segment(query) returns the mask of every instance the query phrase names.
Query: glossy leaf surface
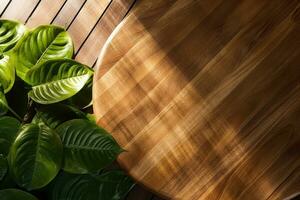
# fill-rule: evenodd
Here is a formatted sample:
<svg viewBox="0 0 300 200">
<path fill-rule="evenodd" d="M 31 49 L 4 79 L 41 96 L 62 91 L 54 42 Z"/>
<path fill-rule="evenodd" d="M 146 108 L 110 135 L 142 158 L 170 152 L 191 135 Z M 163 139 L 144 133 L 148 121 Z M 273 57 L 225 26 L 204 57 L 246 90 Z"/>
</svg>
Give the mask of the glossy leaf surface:
<svg viewBox="0 0 300 200">
<path fill-rule="evenodd" d="M 64 200 L 68 199 L 73 200 L 94 200 L 98 199 L 103 200 L 119 200 L 124 198 L 134 185 L 133 181 L 121 171 L 114 170 L 100 175 L 76 175 L 63 173 L 55 180 L 53 189 L 51 197 L 52 200 Z"/>
<path fill-rule="evenodd" d="M 35 101 L 41 104 L 49 104 L 58 102 L 66 99 L 74 95 L 82 89 L 93 73 L 91 69 L 84 65 L 75 61 L 67 59 L 56 59 L 47 61 L 31 69 L 27 74 L 27 78 L 32 86 L 33 85 L 32 89 L 29 93 L 29 96 Z"/>
<path fill-rule="evenodd" d="M 22 126 L 18 136 L 12 145 L 10 150 L 9 157 L 9 163 L 10 169 L 14 179 L 18 184 L 20 186 L 25 188 L 29 190 L 40 188 L 48 184 L 57 174 L 61 166 L 62 154 L 62 145 L 58 135 L 51 129 L 44 125 L 45 124 L 39 123 L 41 124 L 29 124 Z"/>
<path fill-rule="evenodd" d="M 0 116 L 1 116 L 7 113 L 8 109 L 8 105 L 3 89 L 0 83 Z"/>
<path fill-rule="evenodd" d="M 26 31 L 26 27 L 23 25 L 17 22 L 9 20 L 0 20 L 0 53 L 6 52 L 7 51 L 14 47 L 16 43 L 20 40 L 25 33 Z"/>
<path fill-rule="evenodd" d="M 95 124 L 87 120 L 81 119 L 75 119 L 66 122 L 62 124 L 56 129 L 60 136 L 64 147 L 64 158 L 63 169 L 68 172 L 75 173 L 86 173 L 100 169 L 104 167 L 110 163 L 123 151 L 116 142 L 112 136 L 108 134 L 105 130 L 99 127 Z"/>
<path fill-rule="evenodd" d="M 71 39 L 69 35 L 62 27 L 52 26 L 41 26 L 27 33 L 17 44 L 13 50 L 12 57 L 13 55 L 12 61 L 14 66 L 16 67 L 17 75 L 21 78 L 26 81 L 25 76 L 28 70 L 37 64 L 44 62 L 50 59 L 59 58 L 71 58 L 73 54 L 73 44 Z"/>
<path fill-rule="evenodd" d="M 0 82 L 3 87 L 4 91 L 4 93 L 7 93 L 13 86 L 15 79 L 15 71 L 14 67 L 10 64 L 9 59 L 11 58 L 7 55 L 2 55 L 4 54 L 0 55 Z"/>
<path fill-rule="evenodd" d="M 20 127 L 20 122 L 16 119 L 12 117 L 4 116 L 5 117 L 0 117 L 0 154 L 2 154 L 5 156 L 7 156 L 11 145 L 17 136 L 18 131 Z"/>
</svg>

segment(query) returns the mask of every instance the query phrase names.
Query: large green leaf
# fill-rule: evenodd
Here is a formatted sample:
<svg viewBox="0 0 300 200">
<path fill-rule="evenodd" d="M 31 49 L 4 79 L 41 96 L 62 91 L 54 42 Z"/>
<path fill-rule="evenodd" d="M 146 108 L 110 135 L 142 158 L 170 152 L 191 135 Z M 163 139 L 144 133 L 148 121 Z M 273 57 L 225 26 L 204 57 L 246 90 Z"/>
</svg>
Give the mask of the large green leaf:
<svg viewBox="0 0 300 200">
<path fill-rule="evenodd" d="M 74 119 L 88 119 L 87 115 L 83 112 L 78 109 L 71 106 L 58 103 L 59 104 L 56 104 L 40 106 L 37 108 L 37 112 L 33 120 L 34 123 L 37 123 L 41 121 L 43 122 L 51 128 L 54 129 L 59 125 L 69 120 Z"/>
<path fill-rule="evenodd" d="M 3 87 L 4 91 L 4 93 L 7 93 L 12 87 L 14 83 L 15 79 L 15 71 L 14 67 L 10 64 L 9 60 L 10 58 L 9 56 L 4 54 L 0 54 L 0 82 Z"/>
<path fill-rule="evenodd" d="M 42 123 L 37 124 L 28 124 L 23 126 L 20 131 L 16 139 L 12 145 L 10 149 L 9 158 L 9 165 L 10 171 L 14 179 L 18 184 L 20 186 L 25 188 L 29 190 L 40 188 L 48 184 L 57 174 L 61 166 L 62 154 L 62 145 L 59 137 L 56 132 L 49 128 Z"/>
<path fill-rule="evenodd" d="M 43 62 L 50 59 L 57 58 L 71 58 L 73 54 L 73 44 L 71 39 L 68 33 L 61 27 L 50 25 L 52 26 L 41 26 L 27 33 L 17 44 L 13 50 L 13 58 L 12 60 L 13 64 L 16 68 L 17 75 L 21 78 L 26 81 L 25 78 L 26 72 L 30 69 L 35 65 Z"/>
<path fill-rule="evenodd" d="M 16 119 L 12 117 L 4 116 L 5 117 L 0 117 L 0 154 L 2 154 L 5 156 L 7 156 L 11 145 L 15 139 L 17 135 L 18 131 L 20 127 L 20 122 Z"/>
<path fill-rule="evenodd" d="M 3 189 L 5 190 L 0 190 L 0 194 L 1 200 L 38 200 L 38 199 L 29 193 L 25 192 L 21 190 L 15 189 Z"/>
<path fill-rule="evenodd" d="M 62 124 L 56 129 L 60 136 L 64 147 L 64 158 L 63 169 L 68 172 L 75 173 L 86 173 L 100 169 L 111 163 L 123 150 L 119 146 L 111 135 L 110 135 L 103 129 L 99 127 L 95 124 L 87 120 L 81 119 L 75 119 L 66 122 Z"/>
<path fill-rule="evenodd" d="M 0 53 L 6 52 L 7 51 L 11 49 L 24 34 L 26 31 L 26 27 L 23 25 L 17 22 L 8 20 L 0 20 Z"/>
<path fill-rule="evenodd" d="M 64 173 L 60 174 L 54 182 L 54 186 L 52 191 L 51 198 L 53 200 L 119 200 L 124 198 L 134 185 L 133 181 L 121 171 L 113 171 L 107 172 L 101 175 L 75 175 Z"/>
<path fill-rule="evenodd" d="M 1 116 L 7 113 L 8 109 L 8 106 L 6 98 L 4 94 L 3 88 L 1 84 L 0 85 L 0 116 Z"/>
<path fill-rule="evenodd" d="M 32 89 L 29 93 L 29 96 L 35 101 L 41 104 L 46 104 L 55 103 L 66 99 L 74 95 L 81 90 L 92 75 L 93 71 L 88 67 L 82 64 L 72 60 L 68 59 L 53 59 L 45 62 L 29 70 L 26 76 L 30 84 L 33 85 Z"/>
</svg>

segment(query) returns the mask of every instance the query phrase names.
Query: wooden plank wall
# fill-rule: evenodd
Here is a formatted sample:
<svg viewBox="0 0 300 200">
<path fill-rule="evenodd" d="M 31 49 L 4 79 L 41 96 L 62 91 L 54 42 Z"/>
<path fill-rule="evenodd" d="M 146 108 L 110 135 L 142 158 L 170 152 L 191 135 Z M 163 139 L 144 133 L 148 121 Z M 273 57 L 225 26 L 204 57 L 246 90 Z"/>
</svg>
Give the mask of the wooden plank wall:
<svg viewBox="0 0 300 200">
<path fill-rule="evenodd" d="M 0 17 L 3 19 L 8 19 L 20 21 L 31 28 L 44 24 L 53 24 L 61 26 L 68 30 L 72 37 L 75 45 L 75 59 L 89 66 L 93 67 L 95 65 L 98 56 L 105 42 L 116 26 L 120 23 L 138 0 L 0 0 Z M 128 196 L 127 199 L 132 200 L 159 200 L 159 198 L 137 185 Z"/>
</svg>

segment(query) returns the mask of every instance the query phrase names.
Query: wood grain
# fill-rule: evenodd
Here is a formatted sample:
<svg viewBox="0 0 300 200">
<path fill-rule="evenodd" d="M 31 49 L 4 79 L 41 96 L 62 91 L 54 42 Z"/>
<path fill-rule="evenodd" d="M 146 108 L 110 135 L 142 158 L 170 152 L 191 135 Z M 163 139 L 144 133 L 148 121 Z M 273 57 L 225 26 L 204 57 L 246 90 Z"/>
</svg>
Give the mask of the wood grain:
<svg viewBox="0 0 300 200">
<path fill-rule="evenodd" d="M 138 181 L 152 190 L 167 198 L 176 199 L 232 199 L 253 200 L 282 199 L 300 192 L 300 30 L 300 2 L 296 0 L 204 0 L 200 1 L 184 0 L 139 0 L 134 8 L 114 32 L 106 44 L 97 65 L 93 91 L 94 107 L 98 123 L 108 129 L 122 146 L 128 151 L 119 157 L 120 164 Z"/>
<path fill-rule="evenodd" d="M 21 0 L 12 0 L 7 8 L 1 17 L 4 18 L 8 19 L 12 19 L 25 23 L 28 19 L 28 18 L 32 13 L 32 12 L 39 3 L 39 0 L 31 0 L 27 1 Z"/>
<path fill-rule="evenodd" d="M 88 1 L 86 0 L 68 0 L 57 15 L 53 21 L 53 24 L 55 24 L 68 28 L 73 21 L 74 21 L 81 9 L 85 4 Z"/>
<path fill-rule="evenodd" d="M 0 6 L 0 12 L 1 16 L 2 16 L 5 10 L 9 4 L 10 4 L 11 0 L 2 0 Z"/>
<path fill-rule="evenodd" d="M 33 28 L 41 24 L 47 24 L 51 23 L 51 22 L 56 15 L 59 10 L 62 6 L 64 4 L 65 0 L 42 0 L 32 15 L 28 20 L 26 24 L 28 27 Z"/>
<path fill-rule="evenodd" d="M 96 61 L 97 58 L 104 44 L 111 33 L 115 28 L 121 21 L 125 16 L 130 8 L 134 4 L 135 0 L 122 0 L 118 1 L 112 1 L 107 10 L 103 15 L 101 19 L 99 19 L 93 31 L 78 51 L 76 55 L 76 60 L 80 60 L 90 66 L 95 63 L 90 61 Z"/>
<path fill-rule="evenodd" d="M 94 27 L 98 20 L 102 15 L 105 10 L 109 5 L 111 1 L 112 0 L 100 0 L 102 1 L 96 0 L 88 0 L 84 5 L 78 15 L 75 19 L 74 21 L 68 29 L 69 32 L 75 44 L 75 53 L 79 49 L 82 44 L 89 33 Z"/>
</svg>

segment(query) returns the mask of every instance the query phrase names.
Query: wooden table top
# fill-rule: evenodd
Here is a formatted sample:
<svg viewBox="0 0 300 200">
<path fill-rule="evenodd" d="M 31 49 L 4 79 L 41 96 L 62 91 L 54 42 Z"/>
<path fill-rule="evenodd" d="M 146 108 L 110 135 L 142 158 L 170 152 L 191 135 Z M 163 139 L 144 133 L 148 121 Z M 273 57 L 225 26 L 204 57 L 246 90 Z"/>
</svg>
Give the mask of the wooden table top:
<svg viewBox="0 0 300 200">
<path fill-rule="evenodd" d="M 299 0 L 144 0 L 140 0 L 109 38 L 98 62 L 93 91 L 94 107 L 98 123 L 108 129 L 126 151 L 118 158 L 121 165 L 138 181 L 163 196 L 173 199 L 219 199 L 250 200 L 283 199 L 300 192 L 300 6 Z"/>
</svg>

